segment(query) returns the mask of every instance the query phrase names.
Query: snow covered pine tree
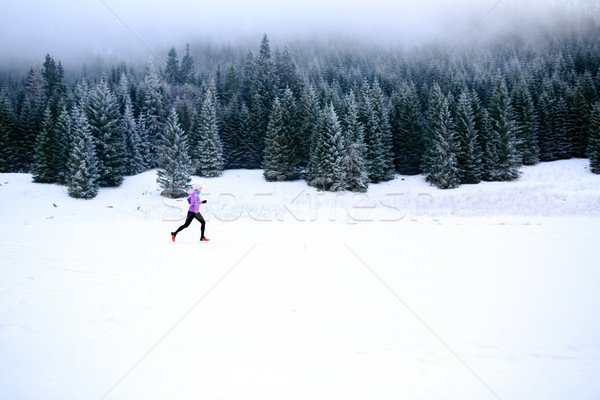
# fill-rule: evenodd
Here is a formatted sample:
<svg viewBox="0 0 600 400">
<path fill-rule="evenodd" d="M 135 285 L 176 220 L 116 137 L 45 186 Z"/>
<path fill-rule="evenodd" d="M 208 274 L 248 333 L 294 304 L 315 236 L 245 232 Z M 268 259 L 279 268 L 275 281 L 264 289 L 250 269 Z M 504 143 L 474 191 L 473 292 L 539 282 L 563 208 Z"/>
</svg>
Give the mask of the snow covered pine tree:
<svg viewBox="0 0 600 400">
<path fill-rule="evenodd" d="M 90 126 L 86 116 L 79 106 L 75 106 L 73 110 L 73 135 L 74 141 L 69 164 L 68 192 L 70 196 L 76 198 L 89 199 L 95 197 L 98 192 L 98 161 L 96 155 Z"/>
<path fill-rule="evenodd" d="M 600 174 L 600 102 L 596 102 L 593 108 L 591 116 L 590 134 L 588 151 L 590 159 L 590 165 L 592 173 Z"/>
<path fill-rule="evenodd" d="M 423 170 L 426 174 L 426 180 L 441 189 L 449 189 L 458 187 L 460 182 L 459 177 L 459 171 L 456 153 L 455 135 L 454 126 L 449 108 L 448 100 L 443 94 L 438 84 L 435 84 L 431 95 L 427 117 L 426 140 L 426 149 L 423 161 Z"/>
<path fill-rule="evenodd" d="M 159 141 L 159 168 L 157 181 L 163 190 L 161 195 L 172 198 L 177 198 L 186 197 L 191 181 L 190 173 L 191 165 L 187 152 L 187 142 L 186 135 L 179 125 L 174 107 L 170 113 L 165 125 L 165 129 L 160 136 Z"/>
<path fill-rule="evenodd" d="M 298 176 L 297 169 L 298 164 L 293 144 L 296 127 L 294 121 L 294 103 L 293 94 L 290 89 L 286 89 L 281 100 L 278 96 L 273 104 L 273 108 L 266 135 L 263 168 L 264 170 L 263 175 L 267 181 L 282 181 L 293 180 Z"/>
</svg>

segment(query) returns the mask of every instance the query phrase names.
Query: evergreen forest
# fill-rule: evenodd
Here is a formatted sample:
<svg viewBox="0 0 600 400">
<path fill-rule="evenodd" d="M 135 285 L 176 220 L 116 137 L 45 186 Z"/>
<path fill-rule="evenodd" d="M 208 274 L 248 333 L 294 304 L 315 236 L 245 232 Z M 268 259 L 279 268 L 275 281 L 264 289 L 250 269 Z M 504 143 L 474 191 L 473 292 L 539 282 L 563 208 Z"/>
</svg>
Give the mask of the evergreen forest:
<svg viewBox="0 0 600 400">
<path fill-rule="evenodd" d="M 35 182 L 65 184 L 74 198 L 93 198 L 99 187 L 118 187 L 126 176 L 158 168 L 158 182 L 167 197 L 183 196 L 192 176 L 216 177 L 226 169 L 262 169 L 266 181 L 306 180 L 310 186 L 329 191 L 367 191 L 369 184 L 393 180 L 397 174 L 410 175 L 423 174 L 430 183 L 444 190 L 485 181 L 508 181 L 518 179 L 521 166 L 562 159 L 589 158 L 591 172 L 600 173 L 600 25 L 591 15 L 572 23 L 533 27 L 528 33 L 507 32 L 475 45 L 464 44 L 453 47 L 431 44 L 408 49 L 345 42 L 315 43 L 308 41 L 274 45 L 267 35 L 256 39 L 256 47 L 247 48 L 196 43 L 181 49 L 171 48 L 166 55 L 154 55 L 142 69 L 124 62 L 108 68 L 69 69 L 49 54 L 27 71 L 0 71 L 0 172 L 28 172 Z"/>
</svg>

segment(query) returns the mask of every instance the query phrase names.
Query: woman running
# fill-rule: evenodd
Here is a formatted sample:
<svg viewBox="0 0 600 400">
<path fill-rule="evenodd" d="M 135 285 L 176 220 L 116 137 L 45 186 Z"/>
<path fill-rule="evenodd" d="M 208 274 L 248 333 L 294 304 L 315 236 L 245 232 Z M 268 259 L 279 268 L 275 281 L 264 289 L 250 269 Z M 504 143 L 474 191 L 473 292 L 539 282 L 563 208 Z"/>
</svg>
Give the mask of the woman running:
<svg viewBox="0 0 600 400">
<path fill-rule="evenodd" d="M 188 213 L 184 224 L 178 228 L 175 232 L 171 232 L 172 240 L 174 243 L 177 234 L 182 230 L 188 227 L 191 223 L 194 218 L 198 220 L 201 224 L 201 241 L 209 241 L 209 239 L 204 236 L 205 228 L 205 221 L 202 215 L 200 214 L 199 209 L 201 203 L 203 204 L 207 202 L 206 200 L 200 200 L 200 194 L 203 186 L 199 186 L 187 192 L 191 195 L 186 199 L 190 205 Z"/>
</svg>

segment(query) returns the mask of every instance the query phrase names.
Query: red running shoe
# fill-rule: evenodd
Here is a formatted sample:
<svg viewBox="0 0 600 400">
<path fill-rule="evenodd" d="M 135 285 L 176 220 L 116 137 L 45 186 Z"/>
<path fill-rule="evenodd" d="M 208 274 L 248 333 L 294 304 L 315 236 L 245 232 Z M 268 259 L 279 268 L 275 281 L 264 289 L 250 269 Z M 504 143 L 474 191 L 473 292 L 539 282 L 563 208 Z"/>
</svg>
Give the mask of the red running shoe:
<svg viewBox="0 0 600 400">
<path fill-rule="evenodd" d="M 175 236 L 174 232 L 171 232 L 172 241 L 175 242 Z"/>
<path fill-rule="evenodd" d="M 204 238 L 199 239 L 202 241 L 210 241 L 210 239 L 204 237 Z"/>
</svg>

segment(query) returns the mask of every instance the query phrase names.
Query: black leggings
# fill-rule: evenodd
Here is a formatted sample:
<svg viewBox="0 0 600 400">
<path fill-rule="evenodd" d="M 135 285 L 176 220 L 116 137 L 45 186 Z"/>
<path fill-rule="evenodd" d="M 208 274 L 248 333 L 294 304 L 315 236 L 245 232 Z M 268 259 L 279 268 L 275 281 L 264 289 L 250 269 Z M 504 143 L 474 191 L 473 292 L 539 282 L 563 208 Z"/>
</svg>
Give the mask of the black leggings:
<svg viewBox="0 0 600 400">
<path fill-rule="evenodd" d="M 176 235 L 182 230 L 188 227 L 191 223 L 194 218 L 198 220 L 201 224 L 201 238 L 204 238 L 205 225 L 205 221 L 203 217 L 199 212 L 195 213 L 190 211 L 189 210 L 184 224 L 177 229 L 177 230 L 174 234 Z"/>
</svg>

